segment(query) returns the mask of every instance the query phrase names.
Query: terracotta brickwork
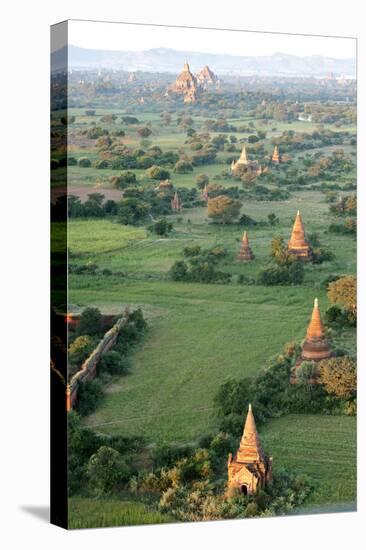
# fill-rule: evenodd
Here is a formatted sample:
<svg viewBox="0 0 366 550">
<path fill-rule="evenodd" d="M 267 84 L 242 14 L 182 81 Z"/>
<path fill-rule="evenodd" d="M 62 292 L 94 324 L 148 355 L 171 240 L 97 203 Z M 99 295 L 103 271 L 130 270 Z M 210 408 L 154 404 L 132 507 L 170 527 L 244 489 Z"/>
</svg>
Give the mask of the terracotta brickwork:
<svg viewBox="0 0 366 550">
<path fill-rule="evenodd" d="M 299 259 L 305 261 L 311 260 L 312 256 L 312 249 L 306 238 L 305 233 L 304 227 L 300 213 L 298 210 L 293 227 L 291 237 L 288 243 L 288 253 L 295 255 Z"/>
<path fill-rule="evenodd" d="M 296 369 L 305 361 L 309 362 L 311 361 L 318 362 L 322 360 L 327 359 L 333 356 L 333 353 L 326 338 L 324 326 L 321 317 L 318 300 L 319 299 L 315 298 L 311 319 L 307 328 L 306 337 L 302 346 L 302 350 L 291 375 L 291 381 L 296 383 Z M 315 383 L 317 375 L 315 371 L 313 380 Z"/>
<path fill-rule="evenodd" d="M 239 252 L 237 256 L 237 261 L 244 262 L 252 261 L 255 257 L 250 247 L 247 232 L 244 232 Z"/>
</svg>

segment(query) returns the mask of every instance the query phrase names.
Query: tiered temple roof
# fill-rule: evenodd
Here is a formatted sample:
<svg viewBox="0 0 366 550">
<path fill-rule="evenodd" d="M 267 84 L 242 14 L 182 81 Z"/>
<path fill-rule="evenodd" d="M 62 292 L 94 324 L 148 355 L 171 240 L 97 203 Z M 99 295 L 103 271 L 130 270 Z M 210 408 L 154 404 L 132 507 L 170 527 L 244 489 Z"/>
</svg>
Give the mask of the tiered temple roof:
<svg viewBox="0 0 366 550">
<path fill-rule="evenodd" d="M 305 260 L 310 260 L 312 256 L 312 251 L 311 247 L 306 238 L 303 224 L 299 209 L 298 209 L 293 227 L 291 237 L 288 243 L 288 252 L 295 255 L 300 259 Z"/>
</svg>

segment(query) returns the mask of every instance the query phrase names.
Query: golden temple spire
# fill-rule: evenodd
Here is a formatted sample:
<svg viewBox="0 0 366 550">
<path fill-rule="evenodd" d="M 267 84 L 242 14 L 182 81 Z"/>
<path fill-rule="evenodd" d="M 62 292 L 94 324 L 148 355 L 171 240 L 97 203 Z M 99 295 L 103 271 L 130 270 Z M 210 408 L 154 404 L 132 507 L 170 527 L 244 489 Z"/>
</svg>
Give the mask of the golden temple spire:
<svg viewBox="0 0 366 550">
<path fill-rule="evenodd" d="M 237 460 L 242 461 L 247 461 L 260 460 L 263 455 L 263 453 L 257 431 L 254 417 L 251 404 L 249 404 L 248 411 L 241 440 L 239 449 L 237 453 Z"/>
<path fill-rule="evenodd" d="M 247 234 L 247 233 L 245 230 L 242 241 L 244 243 L 242 244 L 249 245 L 249 240 Z"/>
<path fill-rule="evenodd" d="M 245 143 L 244 145 L 238 162 L 242 164 L 247 164 L 248 162 L 247 154 L 246 149 Z"/>
<path fill-rule="evenodd" d="M 307 242 L 305 236 L 305 232 L 300 212 L 298 209 L 296 216 L 292 231 L 292 232 L 289 244 L 293 247 L 295 248 L 298 246 L 303 246 L 303 245 L 307 244 Z"/>
<path fill-rule="evenodd" d="M 308 326 L 306 337 L 310 339 L 317 338 L 315 339 L 320 339 L 324 338 L 324 327 L 321 319 L 319 307 L 317 298 L 314 299 L 314 305 L 310 322 Z"/>
</svg>

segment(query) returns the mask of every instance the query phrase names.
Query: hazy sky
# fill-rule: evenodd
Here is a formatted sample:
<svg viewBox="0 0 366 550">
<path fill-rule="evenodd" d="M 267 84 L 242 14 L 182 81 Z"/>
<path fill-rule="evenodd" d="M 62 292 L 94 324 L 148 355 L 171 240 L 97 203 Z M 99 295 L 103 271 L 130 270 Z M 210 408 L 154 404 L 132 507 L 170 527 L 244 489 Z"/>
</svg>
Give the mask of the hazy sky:
<svg viewBox="0 0 366 550">
<path fill-rule="evenodd" d="M 202 52 L 223 53 L 234 55 L 269 55 L 278 52 L 302 56 L 311 55 L 320 55 L 336 58 L 356 58 L 356 40 L 352 38 L 339 38 L 316 36 L 275 34 L 277 33 L 240 32 L 209 30 L 114 23 L 79 21 L 69 21 L 69 44 L 92 49 L 119 50 L 143 50 L 161 47 Z"/>
</svg>

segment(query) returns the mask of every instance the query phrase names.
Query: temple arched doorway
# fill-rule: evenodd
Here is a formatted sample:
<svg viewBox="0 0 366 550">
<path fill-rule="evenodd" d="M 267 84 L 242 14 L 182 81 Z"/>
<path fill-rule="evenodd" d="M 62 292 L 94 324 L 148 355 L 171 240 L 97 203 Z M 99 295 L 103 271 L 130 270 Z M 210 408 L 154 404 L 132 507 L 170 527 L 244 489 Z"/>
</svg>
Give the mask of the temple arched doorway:
<svg viewBox="0 0 366 550">
<path fill-rule="evenodd" d="M 247 495 L 248 493 L 248 488 L 246 484 L 244 484 L 240 486 L 240 493 L 244 495 Z"/>
</svg>

